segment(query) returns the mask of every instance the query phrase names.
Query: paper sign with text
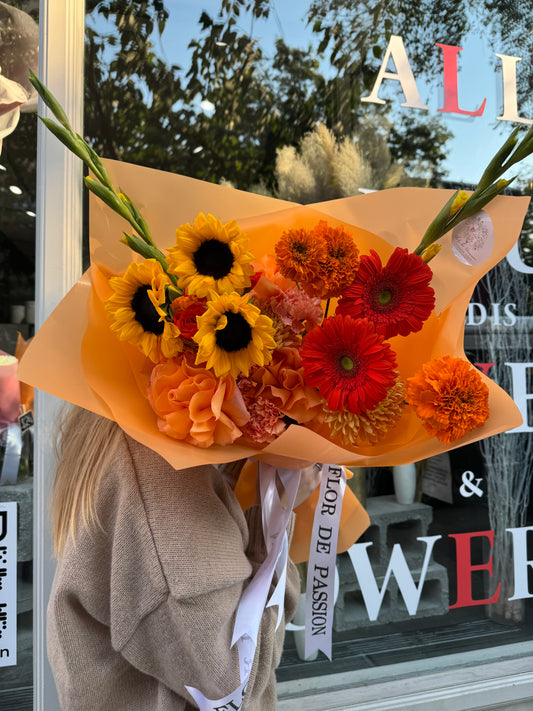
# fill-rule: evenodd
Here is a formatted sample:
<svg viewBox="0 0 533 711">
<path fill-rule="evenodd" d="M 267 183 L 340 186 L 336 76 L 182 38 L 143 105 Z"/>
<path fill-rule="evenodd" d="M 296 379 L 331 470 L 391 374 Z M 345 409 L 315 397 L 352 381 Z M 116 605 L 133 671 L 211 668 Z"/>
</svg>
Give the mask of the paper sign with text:
<svg viewBox="0 0 533 711">
<path fill-rule="evenodd" d="M 17 664 L 17 504 L 13 502 L 0 502 L 0 667 L 7 666 L 13 666 Z"/>
</svg>

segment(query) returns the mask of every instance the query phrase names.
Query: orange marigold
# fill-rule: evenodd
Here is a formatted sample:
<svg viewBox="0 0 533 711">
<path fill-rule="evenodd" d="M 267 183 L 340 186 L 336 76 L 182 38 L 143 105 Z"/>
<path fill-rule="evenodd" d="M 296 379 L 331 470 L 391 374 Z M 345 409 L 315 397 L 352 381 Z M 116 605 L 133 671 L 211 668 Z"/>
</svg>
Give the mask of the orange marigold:
<svg viewBox="0 0 533 711">
<path fill-rule="evenodd" d="M 315 280 L 320 269 L 327 256 L 325 239 L 305 229 L 291 229 L 284 233 L 275 246 L 275 253 L 281 275 L 298 283 L 309 283 Z"/>
<path fill-rule="evenodd" d="M 351 235 L 342 227 L 330 227 L 326 221 L 320 221 L 313 230 L 311 234 L 317 239 L 325 241 L 326 247 L 326 257 L 314 281 L 302 285 L 309 295 L 319 297 L 323 300 L 339 296 L 343 290 L 349 286 L 353 281 L 360 262 L 358 250 Z"/>
<path fill-rule="evenodd" d="M 431 436 L 435 436 L 447 445 L 461 438 L 473 429 L 484 424 L 489 415 L 488 390 L 479 373 L 464 359 L 444 356 L 426 363 L 413 377 L 408 379 L 406 400 L 415 410 L 418 417 L 422 419 L 425 428 Z"/>
</svg>

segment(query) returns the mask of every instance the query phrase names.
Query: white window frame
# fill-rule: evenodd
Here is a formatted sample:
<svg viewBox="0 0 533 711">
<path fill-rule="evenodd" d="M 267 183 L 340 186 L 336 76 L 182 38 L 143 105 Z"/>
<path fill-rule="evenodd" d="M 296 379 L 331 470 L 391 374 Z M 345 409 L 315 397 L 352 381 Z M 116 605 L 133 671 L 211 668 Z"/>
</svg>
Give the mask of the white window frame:
<svg viewBox="0 0 533 711">
<path fill-rule="evenodd" d="M 37 149 L 36 232 L 36 327 L 40 326 L 81 274 L 82 204 L 82 166 L 80 161 L 67 151 L 39 121 Z M 34 711 L 59 711 L 59 703 L 46 652 L 46 608 L 55 567 L 50 537 L 48 507 L 54 468 L 54 428 L 59 401 L 43 392 L 36 392 L 35 413 L 34 500 L 34 614 L 33 632 Z M 39 0 L 39 75 L 65 108 L 74 128 L 82 133 L 83 69 L 85 0 Z M 39 101 L 39 115 L 46 115 L 45 106 Z"/>
<path fill-rule="evenodd" d="M 531 707 L 533 698 L 533 657 L 530 643 L 499 648 L 495 653 L 480 651 L 426 660 L 424 671 L 417 662 L 390 666 L 365 671 L 329 675 L 279 684 L 279 711 L 299 711 L 304 703 L 307 711 L 390 711 L 396 709 L 419 711 L 430 708 L 434 711 L 458 711 L 478 709 L 504 709 L 508 711 L 521 711 Z M 82 163 L 75 158 L 41 125 L 38 131 L 36 250 L 36 326 L 42 323 L 81 274 L 82 200 Z M 48 507 L 54 462 L 53 437 L 58 401 L 43 393 L 36 393 L 34 527 L 34 711 L 59 711 L 59 704 L 46 654 L 46 609 L 54 568 L 48 521 Z M 40 0 L 40 76 L 60 101 L 78 132 L 82 132 L 83 71 L 85 0 Z M 41 104 L 39 111 L 42 116 L 44 108 Z"/>
</svg>

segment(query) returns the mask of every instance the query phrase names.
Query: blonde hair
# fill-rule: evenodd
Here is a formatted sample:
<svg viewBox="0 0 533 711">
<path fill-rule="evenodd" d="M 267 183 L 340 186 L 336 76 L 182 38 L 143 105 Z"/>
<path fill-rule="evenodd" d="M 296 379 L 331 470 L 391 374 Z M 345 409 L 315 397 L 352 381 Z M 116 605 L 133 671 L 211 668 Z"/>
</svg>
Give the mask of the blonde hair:
<svg viewBox="0 0 533 711">
<path fill-rule="evenodd" d="M 52 493 L 51 507 L 52 535 L 55 556 L 60 556 L 64 548 L 68 535 L 75 539 L 79 519 L 87 527 L 100 525 L 94 506 L 96 494 L 103 475 L 114 456 L 121 432 L 119 426 L 114 422 L 78 407 L 69 407 L 63 414 L 60 422 L 58 436 L 58 461 Z"/>
</svg>

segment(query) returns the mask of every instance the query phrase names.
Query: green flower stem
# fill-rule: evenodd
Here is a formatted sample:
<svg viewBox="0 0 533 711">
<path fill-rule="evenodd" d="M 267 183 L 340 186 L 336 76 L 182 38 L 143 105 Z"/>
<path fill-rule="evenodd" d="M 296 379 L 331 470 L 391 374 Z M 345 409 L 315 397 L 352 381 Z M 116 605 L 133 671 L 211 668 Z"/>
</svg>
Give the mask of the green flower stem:
<svg viewBox="0 0 533 711">
<path fill-rule="evenodd" d="M 30 81 L 35 88 L 47 107 L 51 110 L 55 117 L 64 128 L 72 130 L 67 116 L 59 103 L 53 95 L 30 69 Z"/>
<path fill-rule="evenodd" d="M 427 247 L 438 240 L 465 219 L 477 213 L 514 181 L 516 176 L 508 180 L 500 178 L 508 169 L 533 153 L 533 127 L 531 127 L 520 142 L 518 142 L 518 134 L 519 128 L 514 129 L 503 145 L 491 160 L 484 171 L 476 188 L 462 207 L 452 214 L 452 206 L 459 192 L 458 190 L 448 201 L 427 229 L 418 247 L 414 250 L 415 254 L 421 255 Z"/>
<path fill-rule="evenodd" d="M 504 162 L 514 150 L 517 143 L 517 135 L 520 128 L 516 127 L 511 134 L 489 163 L 482 175 L 474 194 L 482 191 L 489 187 L 494 181 L 494 180 L 506 171 L 502 168 Z"/>
<path fill-rule="evenodd" d="M 82 160 L 94 176 L 89 176 L 83 179 L 87 188 L 133 227 L 138 237 L 127 236 L 126 242 L 130 248 L 146 258 L 154 258 L 158 260 L 174 285 L 177 286 L 177 276 L 168 273 L 168 264 L 163 254 L 156 246 L 146 222 L 132 201 L 123 192 L 117 192 L 113 185 L 108 172 L 99 156 L 89 144 L 78 134 L 73 130 L 63 109 L 53 95 L 34 73 L 30 71 L 30 81 L 54 116 L 58 123 L 48 118 L 40 118 L 44 125 L 74 154 Z"/>
<path fill-rule="evenodd" d="M 427 229 L 421 242 L 415 250 L 415 253 L 420 255 L 426 248 L 444 234 L 444 228 L 449 219 L 451 207 L 460 190 L 457 190 L 446 203 Z"/>
<path fill-rule="evenodd" d="M 156 247 L 147 244 L 137 236 L 124 233 L 120 241 L 124 244 L 128 246 L 131 250 L 136 252 L 146 259 L 154 259 L 158 261 L 167 275 L 168 275 L 174 287 L 178 288 L 177 279 L 176 275 L 168 273 L 169 266 L 162 252 Z"/>
</svg>

